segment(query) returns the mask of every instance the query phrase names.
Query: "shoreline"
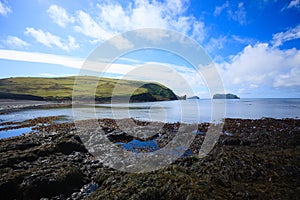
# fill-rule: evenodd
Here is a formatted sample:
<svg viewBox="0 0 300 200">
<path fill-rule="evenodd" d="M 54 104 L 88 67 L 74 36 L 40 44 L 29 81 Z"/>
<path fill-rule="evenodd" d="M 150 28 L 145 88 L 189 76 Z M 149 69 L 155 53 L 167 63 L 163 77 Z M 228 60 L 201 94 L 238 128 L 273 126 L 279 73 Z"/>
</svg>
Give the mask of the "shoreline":
<svg viewBox="0 0 300 200">
<path fill-rule="evenodd" d="M 1 174 L 0 189 L 6 199 L 17 198 L 30 199 L 51 198 L 68 199 L 66 198 L 79 199 L 85 198 L 94 199 L 122 199 L 126 198 L 139 199 L 150 197 L 171 199 L 178 198 L 263 198 L 290 199 L 297 198 L 300 191 L 300 162 L 299 158 L 300 152 L 300 119 L 277 119 L 267 118 L 255 120 L 233 119 L 225 119 L 225 124 L 221 135 L 216 145 L 208 155 L 201 159 L 195 156 L 200 148 L 209 124 L 204 122 L 197 126 L 199 131 L 189 149 L 194 153 L 180 158 L 172 164 L 153 172 L 141 173 L 128 173 L 105 167 L 105 163 L 98 160 L 88 151 L 78 136 L 78 131 L 73 123 L 53 124 L 54 118 L 40 118 L 27 122 L 32 125 L 41 124 L 36 128 L 36 132 L 0 140 L 0 156 L 1 160 L 0 169 Z M 117 128 L 114 119 L 100 119 L 100 123 L 103 133 L 114 143 L 120 142 L 128 143 L 136 138 L 124 133 Z M 165 125 L 161 133 L 145 140 L 148 141 L 155 140 L 160 148 L 167 144 L 176 133 L 177 123 Z M 87 120 L 82 122 L 88 126 L 96 121 Z M 140 125 L 148 126 L 149 122 L 135 121 Z"/>
<path fill-rule="evenodd" d="M 65 102 L 45 101 L 41 101 L 27 100 L 7 99 L 0 99 L 0 115 L 3 114 L 8 114 L 8 113 L 20 111 L 30 109 L 37 109 L 42 108 L 40 109 L 54 108 L 71 107 L 73 103 L 69 102 Z"/>
</svg>

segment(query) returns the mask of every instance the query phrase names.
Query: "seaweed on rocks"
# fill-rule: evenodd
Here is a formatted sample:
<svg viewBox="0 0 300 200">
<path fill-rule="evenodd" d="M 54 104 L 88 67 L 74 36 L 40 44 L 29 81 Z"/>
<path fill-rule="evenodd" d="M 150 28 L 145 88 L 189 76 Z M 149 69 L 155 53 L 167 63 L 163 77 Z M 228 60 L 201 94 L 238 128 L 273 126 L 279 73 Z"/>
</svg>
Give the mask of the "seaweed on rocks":
<svg viewBox="0 0 300 200">
<path fill-rule="evenodd" d="M 0 140 L 0 191 L 2 199 L 39 199 L 43 198 L 54 199 L 158 199 L 261 199 L 298 199 L 300 191 L 300 119 L 278 119 L 265 118 L 256 120 L 232 119 L 224 119 L 225 125 L 218 142 L 209 154 L 201 159 L 196 156 L 206 135 L 209 123 L 198 124 L 198 130 L 205 134 L 196 134 L 195 138 L 189 149 L 193 154 L 181 157 L 172 164 L 152 172 L 142 173 L 128 173 L 109 168 L 87 151 L 78 135 L 82 130 L 78 129 L 74 123 L 65 123 L 61 124 L 51 123 L 44 127 L 37 127 L 37 132 Z M 129 134 L 121 130 L 117 122 L 111 119 L 96 120 L 99 126 L 106 127 L 104 134 L 114 142 L 130 142 Z M 166 124 L 154 135 L 143 141 L 155 140 L 159 147 L 163 147 L 177 134 L 176 130 L 180 124 Z M 82 122 L 89 127 L 96 121 L 87 120 Z M 141 126 L 147 127 L 147 123 L 137 122 Z"/>
</svg>

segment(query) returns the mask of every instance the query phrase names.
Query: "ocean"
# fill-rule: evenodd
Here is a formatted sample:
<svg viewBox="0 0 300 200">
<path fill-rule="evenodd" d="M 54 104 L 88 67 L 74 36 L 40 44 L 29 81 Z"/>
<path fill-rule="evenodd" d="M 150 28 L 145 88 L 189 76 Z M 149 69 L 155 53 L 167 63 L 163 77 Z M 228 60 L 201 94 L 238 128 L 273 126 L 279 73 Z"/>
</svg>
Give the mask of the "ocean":
<svg viewBox="0 0 300 200">
<path fill-rule="evenodd" d="M 279 98 L 271 99 L 264 98 L 266 99 L 239 99 L 217 100 L 206 99 L 194 100 L 165 101 L 159 102 L 132 103 L 128 104 L 121 103 L 117 104 L 106 104 L 86 105 L 79 108 L 62 108 L 40 109 L 27 109 L 0 115 L 0 124 L 5 122 L 18 121 L 23 121 L 37 117 L 56 116 L 60 116 L 59 122 L 70 122 L 74 120 L 79 120 L 101 118 L 113 118 L 117 119 L 128 118 L 133 118 L 148 121 L 158 121 L 167 123 L 178 122 L 191 123 L 212 122 L 216 122 L 226 117 L 227 118 L 258 119 L 265 117 L 276 118 L 300 118 L 300 98 L 290 99 L 281 99 Z M 17 135 L 22 133 L 16 129 L 15 131 L 11 130 L 7 131 L 5 135 L 4 131 L 0 131 L 0 136 L 5 137 L 8 135 Z M 0 125 L 0 128 L 5 127 Z"/>
</svg>

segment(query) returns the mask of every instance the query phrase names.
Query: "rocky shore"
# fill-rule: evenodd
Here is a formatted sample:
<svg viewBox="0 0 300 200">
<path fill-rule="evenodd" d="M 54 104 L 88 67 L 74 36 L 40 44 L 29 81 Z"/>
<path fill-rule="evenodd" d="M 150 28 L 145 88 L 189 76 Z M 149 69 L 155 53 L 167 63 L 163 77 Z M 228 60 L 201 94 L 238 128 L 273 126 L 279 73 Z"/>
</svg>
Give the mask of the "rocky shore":
<svg viewBox="0 0 300 200">
<path fill-rule="evenodd" d="M 55 117 L 39 118 L 26 123 L 33 128 L 34 132 L 15 137 L 0 140 L 0 189 L 1 199 L 155 199 L 181 199 L 185 200 L 202 199 L 298 199 L 300 192 L 300 119 L 277 119 L 265 118 L 257 120 L 226 119 L 223 130 L 217 143 L 211 152 L 205 157 L 201 159 L 197 157 L 209 125 L 208 123 L 199 124 L 195 132 L 196 136 L 186 154 L 170 165 L 156 171 L 144 173 L 127 173 L 106 167 L 87 150 L 79 136 L 80 132 L 74 123 L 54 124 Z M 127 144 L 134 140 L 138 140 L 138 135 L 128 134 L 123 130 L 118 129 L 116 121 L 111 119 L 102 119 L 98 121 L 104 134 L 114 143 Z M 158 132 L 140 141 L 154 141 L 160 148 L 166 145 L 174 136 L 180 124 L 164 124 Z M 148 126 L 147 122 L 134 121 L 140 125 Z M 148 151 L 142 148 L 137 150 L 139 152 Z M 85 120 L 84 124 L 93 123 Z M 156 149 L 147 149 L 151 151 Z"/>
<path fill-rule="evenodd" d="M 5 114 L 22 110 L 29 109 L 43 109 L 43 108 L 47 109 L 52 108 L 58 108 L 71 107 L 72 105 L 70 101 L 68 102 L 59 102 L 51 101 L 53 102 L 48 101 L 44 101 L 40 100 L 41 101 L 27 100 L 7 99 L 1 99 L 0 97 L 0 114 Z"/>
</svg>

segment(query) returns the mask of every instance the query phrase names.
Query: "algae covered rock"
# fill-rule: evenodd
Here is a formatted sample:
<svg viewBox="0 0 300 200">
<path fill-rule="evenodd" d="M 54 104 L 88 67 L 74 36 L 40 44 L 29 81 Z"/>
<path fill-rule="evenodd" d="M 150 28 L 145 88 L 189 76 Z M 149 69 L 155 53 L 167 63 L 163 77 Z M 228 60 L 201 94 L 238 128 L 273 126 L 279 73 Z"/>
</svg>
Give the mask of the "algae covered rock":
<svg viewBox="0 0 300 200">
<path fill-rule="evenodd" d="M 185 200 L 190 199 L 298 199 L 300 191 L 300 162 L 299 158 L 300 152 L 300 119 L 277 119 L 266 118 L 254 120 L 225 119 L 224 128 L 216 145 L 208 155 L 201 159 L 196 156 L 204 140 L 205 134 L 197 135 L 191 146 L 192 154 L 182 156 L 172 164 L 152 172 L 142 173 L 127 173 L 106 167 L 86 150 L 79 137 L 75 133 L 73 124 L 53 124 L 48 126 L 46 132 L 31 133 L 26 135 L 0 140 L 0 191 L 2 199 L 39 199 L 43 198 L 56 199 L 132 199 L 162 199 L 166 200 L 173 199 Z M 160 148 L 168 143 L 177 132 L 171 131 L 180 124 L 168 124 L 160 135 L 150 139 L 159 141 Z M 111 120 L 105 120 L 111 122 L 106 124 L 109 130 L 114 130 L 106 133 L 108 137 L 119 136 Z M 206 132 L 209 124 L 204 123 L 197 126 L 200 131 Z M 122 142 L 130 142 L 127 137 Z M 120 138 L 114 141 L 119 142 Z M 227 132 L 232 134 L 222 134 Z"/>
</svg>

